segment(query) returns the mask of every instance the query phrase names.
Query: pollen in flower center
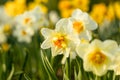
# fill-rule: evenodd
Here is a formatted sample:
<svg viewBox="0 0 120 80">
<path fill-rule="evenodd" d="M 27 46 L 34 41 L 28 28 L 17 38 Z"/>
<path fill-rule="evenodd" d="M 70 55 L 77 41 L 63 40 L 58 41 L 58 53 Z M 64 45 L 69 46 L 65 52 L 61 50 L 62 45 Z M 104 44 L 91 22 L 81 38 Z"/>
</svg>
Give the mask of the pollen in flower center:
<svg viewBox="0 0 120 80">
<path fill-rule="evenodd" d="M 79 33 L 83 31 L 84 30 L 84 26 L 83 26 L 82 22 L 75 22 L 73 23 L 73 27 L 75 31 L 75 32 Z"/>
<path fill-rule="evenodd" d="M 66 43 L 65 36 L 61 36 L 63 35 L 59 36 L 55 36 L 52 41 L 53 41 L 53 44 L 59 48 L 65 48 L 66 47 Z"/>
<path fill-rule="evenodd" d="M 24 24 L 28 24 L 31 20 L 30 18 L 25 18 L 24 20 Z"/>
<path fill-rule="evenodd" d="M 21 31 L 23 32 L 21 32 L 23 36 L 27 34 L 27 32 L 23 30 Z"/>
<path fill-rule="evenodd" d="M 89 59 L 93 64 L 100 65 L 104 63 L 106 59 L 106 57 L 102 52 L 98 51 L 95 51 L 89 55 Z"/>
</svg>

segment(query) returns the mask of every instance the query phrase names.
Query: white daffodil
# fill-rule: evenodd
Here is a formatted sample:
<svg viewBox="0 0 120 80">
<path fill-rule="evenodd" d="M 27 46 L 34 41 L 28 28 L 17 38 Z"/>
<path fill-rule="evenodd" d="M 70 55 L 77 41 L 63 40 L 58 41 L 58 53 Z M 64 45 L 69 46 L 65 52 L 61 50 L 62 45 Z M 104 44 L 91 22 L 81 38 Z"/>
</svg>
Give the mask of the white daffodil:
<svg viewBox="0 0 120 80">
<path fill-rule="evenodd" d="M 56 26 L 55 30 L 47 29 L 48 28 L 43 28 L 41 31 L 42 35 L 45 37 L 45 41 L 41 44 L 41 48 L 46 49 L 51 48 L 52 52 L 52 55 L 53 57 L 59 54 L 63 54 L 64 56 L 62 60 L 62 64 L 64 64 L 67 57 L 69 57 L 70 54 L 73 58 L 74 55 L 76 55 L 72 53 L 76 50 L 74 50 L 76 46 L 76 44 L 80 42 L 78 38 L 79 37 L 77 37 L 71 33 L 72 31 L 71 27 L 70 29 L 71 23 L 68 19 L 61 19 L 56 25 Z"/>
<path fill-rule="evenodd" d="M 2 26 L 0 26 L 0 44 L 6 42 L 7 38 L 7 37 L 4 32 L 4 30 Z"/>
<path fill-rule="evenodd" d="M 23 27 L 20 26 L 18 26 L 22 28 L 16 28 L 13 33 L 14 36 L 17 37 L 17 38 L 19 42 L 23 42 L 30 43 L 32 39 L 33 34 L 34 36 L 34 31 L 30 28 Z"/>
<path fill-rule="evenodd" d="M 79 45 L 76 49 L 77 53 L 83 60 L 83 64 L 85 71 L 93 71 L 93 73 L 99 76 L 101 76 L 105 74 L 106 74 L 107 70 L 111 68 L 110 67 L 114 59 L 115 55 L 115 51 L 118 47 L 117 43 L 116 42 L 111 40 L 107 40 L 103 42 L 102 42 L 99 40 L 96 40 L 92 41 L 89 45 L 88 43 L 82 44 Z"/>
<path fill-rule="evenodd" d="M 34 23 L 37 21 L 35 16 L 29 12 L 26 12 L 22 14 L 17 16 L 16 19 L 17 24 L 22 26 L 31 27 L 33 26 L 33 22 Z"/>
<path fill-rule="evenodd" d="M 16 25 L 20 25 L 20 26 L 32 28 L 32 29 L 37 30 L 42 27 L 46 25 L 44 24 L 48 24 L 48 22 L 45 16 L 40 10 L 37 6 L 34 10 L 30 11 L 26 11 L 26 12 L 22 14 L 17 16 L 15 20 L 16 21 Z"/>
<path fill-rule="evenodd" d="M 79 9 L 75 9 L 77 10 L 73 11 L 72 16 L 71 15 L 70 19 L 72 22 L 73 27 L 72 25 L 73 31 L 73 33 L 77 34 L 79 37 L 80 38 L 84 39 L 91 40 L 92 36 L 91 38 L 91 30 L 95 30 L 97 27 L 97 26 L 96 22 L 91 19 L 89 15 L 85 12 L 83 12 Z"/>
</svg>

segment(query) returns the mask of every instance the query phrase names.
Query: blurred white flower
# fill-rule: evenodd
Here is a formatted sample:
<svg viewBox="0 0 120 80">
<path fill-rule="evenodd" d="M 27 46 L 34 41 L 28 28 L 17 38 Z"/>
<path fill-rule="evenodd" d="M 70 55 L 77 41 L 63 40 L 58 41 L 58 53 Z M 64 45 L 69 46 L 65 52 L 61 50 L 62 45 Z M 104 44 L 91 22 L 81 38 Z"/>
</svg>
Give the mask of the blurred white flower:
<svg viewBox="0 0 120 80">
<path fill-rule="evenodd" d="M 74 53 L 76 45 L 76 44 L 80 42 L 77 36 L 73 34 L 71 34 L 72 30 L 70 27 L 71 26 L 71 22 L 67 19 L 61 19 L 56 25 L 56 26 L 55 30 L 47 29 L 48 28 L 43 28 L 41 31 L 42 35 L 45 37 L 45 41 L 41 44 L 41 48 L 46 49 L 51 48 L 52 52 L 52 55 L 53 57 L 59 54 L 63 54 L 64 56 L 62 60 L 62 64 L 64 64 L 66 60 L 66 58 L 70 56 L 70 54 L 72 58 L 75 54 Z"/>
<path fill-rule="evenodd" d="M 52 10 L 49 14 L 50 21 L 54 24 L 56 24 L 56 23 L 60 18 L 57 13 L 58 12 L 53 11 Z"/>
<path fill-rule="evenodd" d="M 91 19 L 93 18 L 90 18 L 90 17 L 87 13 L 83 12 L 79 9 L 75 9 L 77 10 L 73 11 L 72 16 L 71 15 L 70 19 L 72 22 L 73 27 L 72 25 L 73 29 L 73 32 L 79 36 L 79 38 L 83 38 L 89 40 L 91 40 L 92 36 L 91 38 L 91 32 L 89 31 L 94 30 L 97 28 L 97 23 L 96 22 Z"/>
<path fill-rule="evenodd" d="M 101 76 L 105 74 L 106 74 L 107 70 L 110 69 L 110 65 L 111 66 L 115 56 L 115 51 L 118 47 L 117 43 L 116 42 L 111 40 L 107 40 L 103 42 L 102 42 L 99 40 L 96 40 L 92 41 L 89 45 L 88 43 L 82 44 L 79 45 L 76 49 L 78 55 L 83 59 L 83 64 L 85 72 L 86 71 L 93 71 L 93 73 L 99 76 Z"/>
<path fill-rule="evenodd" d="M 19 25 L 28 27 L 32 27 L 33 26 L 33 22 L 34 23 L 37 21 L 35 16 L 29 12 L 25 12 L 25 13 L 20 15 L 16 17 L 16 21 Z"/>
<path fill-rule="evenodd" d="M 17 38 L 19 42 L 23 42 L 30 43 L 32 40 L 32 36 L 34 35 L 34 31 L 30 28 L 23 27 L 19 26 L 19 28 L 16 28 L 13 33 L 14 36 L 17 37 Z"/>
<path fill-rule="evenodd" d="M 11 17 L 7 15 L 5 11 L 4 6 L 0 6 L 0 24 L 5 24 L 6 22 L 10 22 L 11 23 L 13 21 Z"/>
<path fill-rule="evenodd" d="M 36 7 L 34 10 L 30 11 L 26 11 L 26 12 L 22 14 L 17 16 L 15 20 L 17 25 L 24 26 L 22 27 L 27 27 L 31 28 L 35 30 L 38 30 L 42 27 L 48 25 L 48 22 L 46 18 L 45 14 L 43 14 L 40 10 L 40 8 Z"/>
<path fill-rule="evenodd" d="M 0 26 L 0 44 L 1 44 L 7 41 L 7 37 L 4 32 L 3 26 Z"/>
</svg>

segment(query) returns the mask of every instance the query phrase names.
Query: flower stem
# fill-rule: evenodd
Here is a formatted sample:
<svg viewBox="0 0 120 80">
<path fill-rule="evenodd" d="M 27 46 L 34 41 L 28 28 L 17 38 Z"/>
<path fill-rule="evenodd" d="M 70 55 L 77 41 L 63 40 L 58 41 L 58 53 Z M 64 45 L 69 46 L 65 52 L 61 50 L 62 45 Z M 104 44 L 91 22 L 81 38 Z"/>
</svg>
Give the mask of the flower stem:
<svg viewBox="0 0 120 80">
<path fill-rule="evenodd" d="M 111 80 L 115 80 L 115 76 L 116 77 L 114 72 L 113 74 L 113 79 Z"/>
<path fill-rule="evenodd" d="M 26 54 L 25 59 L 23 64 L 22 71 L 24 71 L 27 63 L 28 57 L 28 52 L 26 51 L 25 50 Z M 23 73 L 21 74 L 20 75 L 19 80 L 22 80 Z"/>
</svg>

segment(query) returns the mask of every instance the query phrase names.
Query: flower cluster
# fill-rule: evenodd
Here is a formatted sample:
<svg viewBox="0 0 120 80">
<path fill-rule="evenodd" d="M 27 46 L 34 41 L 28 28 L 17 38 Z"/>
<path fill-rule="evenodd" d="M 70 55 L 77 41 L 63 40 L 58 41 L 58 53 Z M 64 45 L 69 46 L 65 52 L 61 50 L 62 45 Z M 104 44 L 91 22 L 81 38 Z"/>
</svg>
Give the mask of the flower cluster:
<svg viewBox="0 0 120 80">
<path fill-rule="evenodd" d="M 23 42 L 31 43 L 29 42 L 31 42 L 31 38 L 34 34 L 36 31 L 40 30 L 41 27 L 49 25 L 48 24 L 48 22 L 44 14 L 41 12 L 39 7 L 37 7 L 33 10 L 28 12 L 28 11 L 23 14 L 16 16 L 15 21 L 16 22 L 15 27 L 16 25 L 13 35 L 18 38 L 18 41 Z"/>
<path fill-rule="evenodd" d="M 71 17 L 67 18 L 64 18 L 60 20 L 57 22 L 54 30 L 43 28 L 41 31 L 42 35 L 44 36 L 46 40 L 42 43 L 41 47 L 44 49 L 50 48 L 51 47 L 52 52 L 52 56 L 55 56 L 59 54 L 63 54 L 64 56 L 63 58 L 62 63 L 65 63 L 65 59 L 71 55 L 71 57 L 75 57 L 76 53 L 75 55 L 76 50 L 75 52 L 75 47 L 84 41 L 88 42 L 92 39 L 91 35 L 91 31 L 96 29 L 97 28 L 97 24 L 91 19 L 87 13 L 85 13 L 78 9 L 76 9 L 73 13 Z"/>
<path fill-rule="evenodd" d="M 80 11 L 82 10 L 76 9 L 72 14 L 72 16 L 68 18 L 64 18 L 60 20 L 57 22 L 54 30 L 48 29 L 46 28 L 42 28 L 41 32 L 44 37 L 45 37 L 45 41 L 41 44 L 41 48 L 46 49 L 51 48 L 52 54 L 53 57 L 57 55 L 62 54 L 64 55 L 62 60 L 62 64 L 65 64 L 66 58 L 70 57 L 71 58 L 75 58 L 76 54 L 77 55 L 81 58 L 82 58 L 83 62 L 84 70 L 90 72 L 88 71 L 93 71 L 93 73 L 99 76 L 101 76 L 107 73 L 108 70 L 114 70 L 115 72 L 115 74 L 119 74 L 119 68 L 120 68 L 118 63 L 119 59 L 116 60 L 116 56 L 120 53 L 120 49 L 118 46 L 117 42 L 116 42 L 112 40 L 107 40 L 103 41 L 103 42 L 97 39 L 91 41 L 92 37 L 92 31 L 96 29 L 97 28 L 97 24 L 91 19 L 87 13 Z M 113 65 L 114 63 L 114 67 Z"/>
</svg>

